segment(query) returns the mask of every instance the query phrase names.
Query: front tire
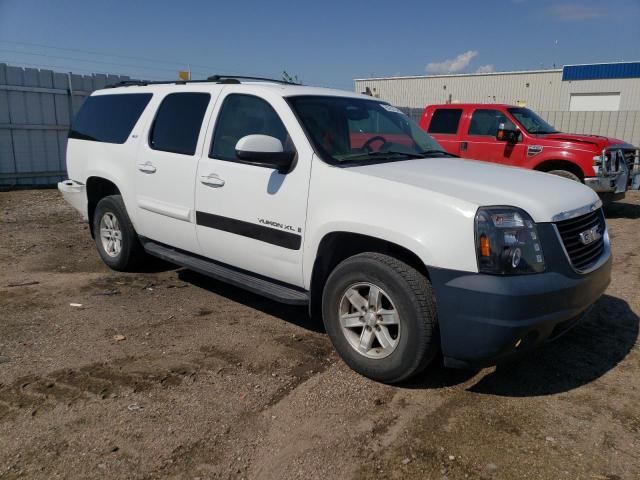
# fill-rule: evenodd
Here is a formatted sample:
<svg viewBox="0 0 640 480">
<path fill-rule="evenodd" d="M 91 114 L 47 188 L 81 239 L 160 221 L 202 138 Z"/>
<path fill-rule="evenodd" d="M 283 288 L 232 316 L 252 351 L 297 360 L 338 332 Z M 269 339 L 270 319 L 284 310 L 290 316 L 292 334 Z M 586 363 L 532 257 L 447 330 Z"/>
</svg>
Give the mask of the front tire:
<svg viewBox="0 0 640 480">
<path fill-rule="evenodd" d="M 552 170 L 547 172 L 547 173 L 565 178 L 575 181 L 579 183 L 582 183 L 581 179 L 578 176 L 571 172 L 566 170 Z"/>
<path fill-rule="evenodd" d="M 438 339 L 435 299 L 429 282 L 425 276 L 409 265 L 393 257 L 377 253 L 363 253 L 349 258 L 339 264 L 329 276 L 323 292 L 323 318 L 326 330 L 336 350 L 346 363 L 355 371 L 374 380 L 386 383 L 397 383 L 417 374 L 427 366 L 437 353 L 439 344 Z"/>
<path fill-rule="evenodd" d="M 102 198 L 97 205 L 92 219 L 94 237 L 98 252 L 104 262 L 112 269 L 118 271 L 134 271 L 141 263 L 146 255 L 128 215 L 121 195 L 112 195 Z"/>
</svg>

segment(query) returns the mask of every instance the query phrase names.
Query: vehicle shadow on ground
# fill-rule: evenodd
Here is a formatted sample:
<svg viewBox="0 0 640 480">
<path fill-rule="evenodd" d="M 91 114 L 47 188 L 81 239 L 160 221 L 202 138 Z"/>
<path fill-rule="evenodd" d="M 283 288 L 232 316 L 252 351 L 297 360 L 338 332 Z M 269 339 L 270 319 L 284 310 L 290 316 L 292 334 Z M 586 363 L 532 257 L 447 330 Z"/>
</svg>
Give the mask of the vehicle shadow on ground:
<svg viewBox="0 0 640 480">
<path fill-rule="evenodd" d="M 283 304 L 244 290 L 238 287 L 219 281 L 210 278 L 187 269 L 178 271 L 178 277 L 183 281 L 238 303 L 242 304 L 310 331 L 321 333 L 325 332 L 321 319 L 313 319 L 309 316 L 307 307 L 303 306 L 296 306 Z"/>
<path fill-rule="evenodd" d="M 630 308 L 626 301 L 605 294 L 597 303 L 592 311 L 581 323 L 558 339 L 543 346 L 520 360 L 498 366 L 495 370 L 467 390 L 474 392 L 502 396 L 519 397 L 549 395 L 568 391 L 589 383 L 604 375 L 624 359 L 635 345 L 639 330 L 639 318 Z"/>
<path fill-rule="evenodd" d="M 180 267 L 174 264 L 165 261 L 159 258 L 149 256 L 143 263 L 136 268 L 135 273 L 160 273 L 179 269 Z"/>
<path fill-rule="evenodd" d="M 623 203 L 615 202 L 606 206 L 604 210 L 606 219 L 636 219 L 640 218 L 640 205 L 628 203 Z"/>
</svg>

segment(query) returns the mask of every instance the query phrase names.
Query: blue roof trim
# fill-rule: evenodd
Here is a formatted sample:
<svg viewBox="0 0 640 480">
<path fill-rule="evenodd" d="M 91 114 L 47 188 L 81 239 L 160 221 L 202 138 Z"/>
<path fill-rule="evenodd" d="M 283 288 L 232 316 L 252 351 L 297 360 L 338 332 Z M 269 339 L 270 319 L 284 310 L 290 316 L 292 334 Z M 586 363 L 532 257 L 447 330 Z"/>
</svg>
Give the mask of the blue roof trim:
<svg viewBox="0 0 640 480">
<path fill-rule="evenodd" d="M 604 64 L 580 65 L 564 66 L 562 81 L 576 81 L 583 80 L 606 79 L 640 78 L 640 62 L 628 62 L 626 63 Z"/>
</svg>

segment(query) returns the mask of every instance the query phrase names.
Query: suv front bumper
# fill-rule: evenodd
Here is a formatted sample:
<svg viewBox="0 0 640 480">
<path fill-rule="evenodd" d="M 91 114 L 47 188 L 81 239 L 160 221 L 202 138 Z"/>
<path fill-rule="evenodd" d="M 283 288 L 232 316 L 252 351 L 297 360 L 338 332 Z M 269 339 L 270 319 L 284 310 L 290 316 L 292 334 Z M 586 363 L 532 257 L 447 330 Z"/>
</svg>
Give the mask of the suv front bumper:
<svg viewBox="0 0 640 480">
<path fill-rule="evenodd" d="M 447 366 L 465 368 L 485 367 L 534 348 L 547 340 L 555 338 L 577 323 L 605 291 L 610 282 L 612 260 L 610 250 L 606 248 L 596 267 L 587 273 L 580 273 L 573 268 L 551 224 L 538 224 L 538 232 L 542 242 L 547 269 L 544 273 L 505 276 L 466 272 L 436 268 L 428 268 L 436 299 L 442 352 Z"/>
<path fill-rule="evenodd" d="M 555 272 L 530 275 L 503 277 L 435 269 L 430 272 L 436 295 L 443 356 L 447 366 L 462 368 L 486 367 L 509 357 L 536 347 L 545 341 L 557 337 L 576 324 L 606 289 L 610 281 L 611 263 L 610 257 L 599 269 L 579 278 L 571 278 Z"/>
</svg>

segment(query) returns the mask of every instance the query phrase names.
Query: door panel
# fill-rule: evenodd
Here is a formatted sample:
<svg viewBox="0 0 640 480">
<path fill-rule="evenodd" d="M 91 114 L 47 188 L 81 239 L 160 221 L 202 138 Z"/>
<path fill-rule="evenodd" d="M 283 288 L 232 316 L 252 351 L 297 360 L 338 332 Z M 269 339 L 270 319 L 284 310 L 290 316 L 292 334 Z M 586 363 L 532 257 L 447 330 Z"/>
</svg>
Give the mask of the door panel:
<svg viewBox="0 0 640 480">
<path fill-rule="evenodd" d="M 205 130 L 202 126 L 215 101 L 216 94 L 196 92 L 171 93 L 158 101 L 160 106 L 154 120 L 144 133 L 145 139 L 140 145 L 135 173 L 137 213 L 136 217 L 137 227 L 141 235 L 156 241 L 194 253 L 200 253 L 195 230 L 194 187 L 198 161 L 201 154 Z"/>
<path fill-rule="evenodd" d="M 509 128 L 516 128 L 515 124 L 500 110 L 490 109 L 476 109 L 472 113 L 462 140 L 466 147 L 466 151 L 461 155 L 467 158 L 517 166 L 525 160 L 526 146 L 521 141 L 515 144 L 496 140 L 496 134 L 499 126 L 502 122 Z"/>
<path fill-rule="evenodd" d="M 212 139 L 209 155 L 203 155 L 198 166 L 195 199 L 198 239 L 203 255 L 219 262 L 297 286 L 302 286 L 302 240 L 306 219 L 307 198 L 312 156 L 308 142 L 289 107 L 281 97 L 256 96 L 237 93 L 234 87 L 227 87 L 214 113 L 214 121 L 206 138 Z M 287 148 L 295 148 L 297 152 L 295 167 L 288 173 L 281 173 L 273 169 L 244 163 L 235 158 L 235 144 L 240 137 L 250 134 L 264 134 L 279 138 Z"/>
</svg>

